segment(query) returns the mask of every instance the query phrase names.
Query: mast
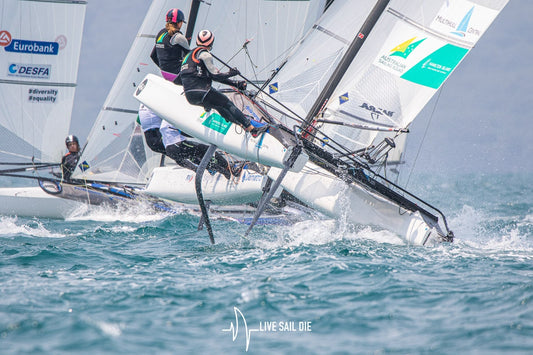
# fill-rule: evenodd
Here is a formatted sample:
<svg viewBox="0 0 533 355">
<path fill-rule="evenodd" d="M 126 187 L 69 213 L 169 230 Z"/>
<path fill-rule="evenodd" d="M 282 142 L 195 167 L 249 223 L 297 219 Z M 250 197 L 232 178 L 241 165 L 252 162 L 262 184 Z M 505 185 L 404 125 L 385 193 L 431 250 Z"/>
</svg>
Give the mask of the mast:
<svg viewBox="0 0 533 355">
<path fill-rule="evenodd" d="M 189 17 L 187 23 L 187 30 L 185 36 L 190 45 L 195 25 L 197 18 L 198 13 L 200 4 L 203 1 L 199 0 L 193 0 L 191 4 L 191 8 L 189 12 Z"/>
<path fill-rule="evenodd" d="M 391 0 L 379 0 L 370 13 L 360 30 L 358 34 L 351 43 L 343 57 L 322 91 L 314 103 L 305 120 L 304 131 L 311 124 L 314 118 L 321 110 L 325 105 L 331 96 L 350 65 L 362 46 L 364 42 Z"/>
</svg>

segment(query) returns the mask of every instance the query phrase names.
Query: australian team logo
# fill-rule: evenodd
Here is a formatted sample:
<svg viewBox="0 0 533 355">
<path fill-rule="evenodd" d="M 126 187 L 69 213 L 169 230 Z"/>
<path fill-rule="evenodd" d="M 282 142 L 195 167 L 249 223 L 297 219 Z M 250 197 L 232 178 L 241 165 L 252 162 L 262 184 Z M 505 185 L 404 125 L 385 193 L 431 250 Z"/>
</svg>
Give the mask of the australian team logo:
<svg viewBox="0 0 533 355">
<path fill-rule="evenodd" d="M 393 48 L 390 52 L 390 56 L 395 56 L 400 57 L 405 59 L 423 42 L 426 38 L 421 39 L 417 41 L 417 37 L 414 37 L 404 42 Z"/>
<path fill-rule="evenodd" d="M 425 38 L 419 38 L 415 36 L 396 45 L 393 48 L 389 47 L 388 51 L 380 56 L 377 61 L 377 64 L 387 70 L 400 75 L 404 73 L 408 68 L 407 58 L 427 39 Z"/>
</svg>

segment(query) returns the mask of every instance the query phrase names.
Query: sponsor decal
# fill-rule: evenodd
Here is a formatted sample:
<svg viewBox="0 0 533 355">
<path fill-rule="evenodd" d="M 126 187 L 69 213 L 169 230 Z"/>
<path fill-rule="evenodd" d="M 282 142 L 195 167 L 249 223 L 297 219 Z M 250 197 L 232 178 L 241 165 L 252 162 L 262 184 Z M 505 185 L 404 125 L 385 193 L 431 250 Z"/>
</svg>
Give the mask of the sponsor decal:
<svg viewBox="0 0 533 355">
<path fill-rule="evenodd" d="M 10 63 L 8 67 L 8 71 L 7 75 L 10 76 L 31 78 L 36 79 L 50 79 L 51 69 L 51 65 L 28 64 L 16 63 Z"/>
<path fill-rule="evenodd" d="M 231 122 L 226 121 L 222 116 L 215 112 L 213 112 L 203 121 L 202 125 L 207 127 L 213 130 L 223 134 L 226 135 L 231 125 Z M 202 119 L 206 114 L 205 112 L 201 115 Z"/>
<path fill-rule="evenodd" d="M 11 42 L 12 38 L 10 33 L 7 31 L 3 30 L 1 31 L 0 32 L 0 46 L 4 47 L 8 46 Z"/>
<path fill-rule="evenodd" d="M 375 65 L 393 74 L 411 82 L 436 89 L 442 84 L 455 68 L 466 54 L 468 49 L 449 44 L 445 41 L 436 37 L 430 36 L 426 36 L 419 30 L 403 23 L 397 23 L 392 31 L 374 62 Z M 387 113 L 383 110 L 381 113 Z"/>
<path fill-rule="evenodd" d="M 339 96 L 339 100 L 340 104 L 343 104 L 349 101 L 349 96 L 347 91 L 346 93 Z"/>
<path fill-rule="evenodd" d="M 146 79 L 139 84 L 135 94 L 137 96 L 141 93 L 146 86 L 148 79 Z"/>
<path fill-rule="evenodd" d="M 67 45 L 67 40 L 66 36 L 62 35 L 59 35 L 55 40 L 56 44 L 57 42 L 59 46 L 59 50 L 63 50 Z"/>
<path fill-rule="evenodd" d="M 242 182 L 249 181 L 253 181 L 257 182 L 258 181 L 262 181 L 263 177 L 263 175 L 255 173 L 251 173 L 246 169 L 245 169 L 242 175 Z"/>
<path fill-rule="evenodd" d="M 278 83 L 277 82 L 275 83 L 269 84 L 269 93 L 272 94 L 277 93 L 279 89 L 278 87 Z"/>
<path fill-rule="evenodd" d="M 423 42 L 426 38 L 424 38 L 415 42 L 416 38 L 415 36 L 392 49 L 391 52 L 390 56 L 396 56 L 404 58 L 404 59 L 407 58 L 416 47 Z"/>
<path fill-rule="evenodd" d="M 407 71 L 401 78 L 422 85 L 436 89 L 442 84 L 468 52 L 467 49 L 449 44 L 447 44 L 433 52 Z"/>
<path fill-rule="evenodd" d="M 28 91 L 28 102 L 33 103 L 55 103 L 56 100 L 58 95 L 58 90 L 54 89 L 46 89 L 30 88 Z"/>
<path fill-rule="evenodd" d="M 431 28 L 444 34 L 454 36 L 470 42 L 476 42 L 488 27 L 497 15 L 498 11 L 464 0 L 448 0 L 442 6 L 430 25 Z"/>
<path fill-rule="evenodd" d="M 36 41 L 32 41 L 17 39 L 12 39 L 11 43 L 8 46 L 4 47 L 5 51 L 11 52 L 22 53 L 36 54 L 49 55 L 57 55 L 59 50 L 59 44 L 55 42 Z"/>
<path fill-rule="evenodd" d="M 47 41 L 41 41 L 21 39 L 12 38 L 11 33 L 5 30 L 0 30 L 0 46 L 4 47 L 4 50 L 8 52 L 49 55 L 58 55 L 59 50 L 65 48 L 67 44 L 67 37 L 63 35 L 59 35 L 53 42 Z"/>
<path fill-rule="evenodd" d="M 381 109 L 367 103 L 364 103 L 358 107 L 368 110 L 366 111 L 370 111 L 372 119 L 374 120 L 378 120 L 381 115 L 385 115 L 392 118 L 394 114 L 394 112 L 389 110 Z"/>
</svg>

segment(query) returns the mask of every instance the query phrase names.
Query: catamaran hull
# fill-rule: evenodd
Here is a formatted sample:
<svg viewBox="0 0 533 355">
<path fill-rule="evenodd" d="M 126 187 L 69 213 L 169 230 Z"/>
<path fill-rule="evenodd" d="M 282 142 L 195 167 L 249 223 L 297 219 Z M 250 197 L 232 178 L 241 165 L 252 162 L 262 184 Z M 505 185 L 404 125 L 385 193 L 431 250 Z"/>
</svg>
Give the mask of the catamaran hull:
<svg viewBox="0 0 533 355">
<path fill-rule="evenodd" d="M 343 219 L 348 223 L 376 225 L 396 233 L 409 244 L 420 245 L 429 245 L 441 241 L 441 236 L 436 229 L 439 226 L 430 226 L 419 212 L 413 212 L 404 209 L 392 201 L 372 192 L 360 185 L 354 183 L 348 184 L 327 171 L 308 161 L 302 173 L 298 174 L 290 172 L 286 175 L 281 184 L 283 188 L 305 203 L 330 217 Z M 269 171 L 269 177 L 275 179 L 282 170 L 274 168 Z"/>
<path fill-rule="evenodd" d="M 208 115 L 202 107 L 191 105 L 186 100 L 182 87 L 152 74 L 148 74 L 134 93 L 134 97 L 162 118 L 184 132 L 208 144 L 213 144 L 223 150 L 246 160 L 251 160 L 264 165 L 282 168 L 290 156 L 292 147 L 287 148 L 270 134 L 262 134 L 255 138 L 250 134 L 245 132 L 240 126 L 227 122 L 212 109 Z M 306 154 L 302 154 L 292 166 L 291 171 L 300 171 L 307 160 Z"/>
<path fill-rule="evenodd" d="M 83 203 L 49 194 L 44 191 L 39 187 L 21 187 L 17 188 L 0 188 L 0 215 L 6 215 L 28 217 L 53 218 L 60 219 L 64 219 L 78 209 L 83 206 Z"/>
<path fill-rule="evenodd" d="M 262 186 L 265 176 L 244 168 L 242 174 L 234 179 L 228 180 L 220 174 L 213 175 L 205 173 L 202 180 L 202 190 L 204 199 L 218 205 L 223 205 L 242 204 L 256 202 L 260 199 L 262 192 Z M 154 169 L 150 180 L 145 190 L 147 194 L 177 202 L 197 204 L 197 198 L 195 186 L 195 172 L 178 167 L 162 167 Z"/>
</svg>

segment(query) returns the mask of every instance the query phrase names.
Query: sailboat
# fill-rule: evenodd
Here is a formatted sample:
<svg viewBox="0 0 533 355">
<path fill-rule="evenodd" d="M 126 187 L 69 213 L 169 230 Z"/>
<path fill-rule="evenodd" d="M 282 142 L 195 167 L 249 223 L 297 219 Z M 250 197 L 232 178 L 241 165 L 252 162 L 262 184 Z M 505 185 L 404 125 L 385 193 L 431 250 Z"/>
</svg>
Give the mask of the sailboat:
<svg viewBox="0 0 533 355">
<path fill-rule="evenodd" d="M 0 175 L 22 175 L 16 178 L 39 178 L 40 184 L 55 194 L 46 193 L 40 186 L 0 188 L 0 213 L 5 214 L 41 215 L 47 217 L 64 216 L 80 205 L 76 201 L 57 197 L 62 193 L 53 181 L 45 179 L 46 171 L 60 161 L 65 149 L 64 141 L 69 129 L 76 85 L 83 26 L 85 15 L 86 1 L 62 1 L 54 2 L 5 0 L 0 8 L 0 66 L 5 69 L 0 72 L 0 142 Z"/>
<path fill-rule="evenodd" d="M 310 206 L 334 218 L 341 218 L 350 223 L 372 225 L 392 231 L 410 244 L 424 245 L 453 240 L 453 234 L 442 211 L 398 185 L 379 172 L 385 170 L 390 158 L 397 161 L 401 154 L 410 124 L 473 47 L 507 3 L 507 0 L 432 0 L 404 1 L 400 0 L 352 1 L 335 0 L 307 34 L 269 83 L 267 89 L 259 88 L 253 99 L 264 114 L 261 119 L 271 128 L 259 138 L 230 129 L 221 133 L 209 124 L 216 112 L 205 113 L 200 107 L 188 105 L 182 94 L 183 90 L 149 74 L 133 93 L 136 98 L 179 129 L 205 142 L 236 155 L 270 166 L 271 190 L 280 186 Z M 168 102 L 179 104 L 180 112 L 170 109 Z M 272 190 L 264 194 L 263 201 L 269 198 Z M 256 218 L 262 213 L 258 207 Z"/>
<path fill-rule="evenodd" d="M 86 146 L 80 160 L 86 163 L 86 169 L 76 171 L 74 178 L 105 183 L 133 185 L 143 187 L 143 193 L 181 203 L 197 203 L 193 171 L 177 166 L 167 159 L 162 167 L 160 155 L 153 152 L 144 144 L 143 134 L 136 120 L 140 103 L 131 96 L 131 89 L 136 88 L 148 73 L 160 76 L 159 70 L 150 58 L 156 34 L 163 25 L 166 12 L 169 8 L 178 7 L 186 13 L 186 23 L 181 27 L 187 38 L 194 37 L 194 29 L 200 26 L 208 26 L 216 32 L 221 52 L 230 59 L 231 65 L 239 68 L 243 73 L 252 77 L 255 83 L 263 83 L 270 77 L 279 59 L 285 57 L 292 45 L 301 38 L 305 29 L 323 12 L 324 1 L 275 2 L 262 0 L 246 1 L 240 0 L 203 2 L 196 0 L 154 0 L 149 9 L 113 86 L 88 137 Z M 266 175 L 246 166 L 240 175 L 229 180 L 220 174 L 205 174 L 202 181 L 205 197 L 214 205 L 255 203 L 260 198 Z"/>
<path fill-rule="evenodd" d="M 53 177 L 46 177 L 44 170 L 57 165 L 64 150 L 63 139 L 67 134 L 70 123 L 86 2 L 80 1 L 45 2 L 12 0 L 3 9 L 3 24 L 21 27 L 23 14 L 45 13 L 51 16 L 40 17 L 34 28 L 52 28 L 65 34 L 57 37 L 59 43 L 51 44 L 61 51 L 47 57 L 52 65 L 47 64 L 36 69 L 54 73 L 52 83 L 49 75 L 34 76 L 26 75 L 24 80 L 14 80 L 8 77 L 1 81 L 5 93 L 15 88 L 23 93 L 27 86 L 47 86 L 39 91 L 48 102 L 34 94 L 33 101 L 41 111 L 27 111 L 26 96 L 19 93 L 14 101 L 6 95 L 2 103 L 5 108 L 0 124 L 6 128 L 3 153 L 10 153 L 2 157 L 1 163 L 15 166 L 0 172 L 7 176 L 36 179 L 40 187 L 8 188 L 0 189 L 1 213 L 29 216 L 64 218 L 84 204 L 114 204 L 141 200 L 167 212 L 171 210 L 167 204 L 144 193 L 144 185 L 150 181 L 152 195 L 176 197 L 172 193 L 176 185 L 168 185 L 171 181 L 183 186 L 178 192 L 186 195 L 195 193 L 188 185 L 190 172 L 173 166 L 156 168 L 162 159 L 145 146 L 140 128 L 135 122 L 138 105 L 129 92 L 130 85 L 135 86 L 147 72 L 157 73 L 159 69 L 148 59 L 156 34 L 168 8 L 178 6 L 191 12 L 188 32 L 192 32 L 196 21 L 205 23 L 208 19 L 217 18 L 212 23 L 222 27 L 230 19 L 241 25 L 240 19 L 261 13 L 261 29 L 255 25 L 242 32 L 256 36 L 238 38 L 241 55 L 235 57 L 235 64 L 263 76 L 271 74 L 264 69 L 302 32 L 303 22 L 310 7 L 308 2 L 281 5 L 266 1 L 251 1 L 213 2 L 200 5 L 202 1 L 184 1 L 154 0 L 122 68 L 93 128 L 80 160 L 83 162 L 73 176 L 79 183 L 70 184 Z M 220 176 L 206 176 L 207 185 L 213 186 L 213 202 L 224 202 L 228 197 L 242 201 L 256 200 L 260 195 L 263 176 L 246 168 L 239 181 L 223 182 Z M 273 25 L 291 30 L 294 35 L 272 36 Z M 32 61 L 37 63 L 42 53 L 25 53 Z M 26 37 L 39 39 L 50 35 L 45 33 L 31 33 Z M 6 30 L 1 34 L 11 42 L 11 33 Z M 35 117 L 39 117 L 47 125 L 34 124 Z M 54 87 L 69 88 L 69 96 L 63 94 L 67 89 L 54 90 Z M 179 198 L 180 202 L 189 202 L 189 198 Z M 158 181 L 164 182 L 167 187 L 162 189 Z M 291 15 L 301 20 L 291 22 Z M 3 46 L 9 48 L 7 39 Z M 3 60 L 15 60 L 7 56 Z M 66 73 L 59 76 L 60 69 Z M 21 109 L 16 114 L 13 109 Z"/>
</svg>

